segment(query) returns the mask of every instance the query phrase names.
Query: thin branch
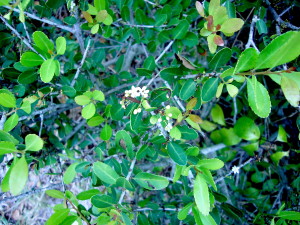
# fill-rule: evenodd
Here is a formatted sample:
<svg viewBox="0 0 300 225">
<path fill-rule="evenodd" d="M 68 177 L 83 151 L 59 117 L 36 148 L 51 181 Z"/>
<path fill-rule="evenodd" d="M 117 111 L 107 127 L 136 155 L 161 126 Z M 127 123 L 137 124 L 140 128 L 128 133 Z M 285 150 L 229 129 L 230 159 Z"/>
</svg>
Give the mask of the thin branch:
<svg viewBox="0 0 300 225">
<path fill-rule="evenodd" d="M 59 24 L 56 23 L 50 20 L 41 18 L 33 14 L 27 13 L 29 12 L 24 12 L 24 14 L 30 18 L 31 18 L 50 25 L 53 26 L 57 27 L 64 30 L 68 31 L 72 33 L 74 33 L 74 29 L 68 26 L 63 25 Z M 18 9 L 7 6 L 2 6 L 8 9 L 13 10 L 15 12 L 20 13 L 20 9 L 19 11 Z"/>
<path fill-rule="evenodd" d="M 222 143 L 215 145 L 201 149 L 200 152 L 205 155 L 212 153 L 213 153 L 226 147 L 226 145 Z"/>
<path fill-rule="evenodd" d="M 68 140 L 80 130 L 80 128 L 86 124 L 86 120 L 82 120 L 73 130 L 73 131 L 64 138 L 63 139 L 62 141 L 65 142 Z"/>
<path fill-rule="evenodd" d="M 258 19 L 256 15 L 254 15 L 252 19 L 252 21 L 250 27 L 249 35 L 247 44 L 245 46 L 246 50 L 248 48 L 250 48 L 250 46 L 254 47 L 259 53 L 259 49 L 257 48 L 253 39 L 254 33 L 254 29 L 255 23 L 256 23 Z"/>
<path fill-rule="evenodd" d="M 8 23 L 4 17 L 0 16 L 0 18 L 4 23 L 18 38 L 31 50 L 37 54 L 42 58 L 45 60 L 47 60 L 35 50 L 27 40 L 28 39 L 23 38 L 19 32 L 9 24 Z"/>
<path fill-rule="evenodd" d="M 232 170 L 224 176 L 219 178 L 215 180 L 215 183 L 217 183 L 223 180 L 224 178 L 229 176 L 235 172 Z M 254 158 L 251 158 L 247 160 L 247 161 L 242 164 L 238 166 L 237 167 L 238 170 L 240 170 L 240 169 L 248 164 L 254 160 Z"/>
<path fill-rule="evenodd" d="M 4 124 L 6 120 L 7 115 L 3 112 L 0 122 L 0 130 L 3 130 L 4 126 Z"/>
<path fill-rule="evenodd" d="M 300 28 L 300 27 L 298 27 L 292 24 L 281 19 L 280 14 L 279 16 L 275 9 L 271 6 L 271 4 L 269 0 L 266 0 L 266 2 L 269 7 L 268 7 L 272 14 L 273 14 L 274 18 L 276 21 L 278 23 L 282 25 L 291 28 L 289 29 L 299 30 Z"/>
<path fill-rule="evenodd" d="M 174 40 L 173 40 L 170 42 L 169 43 L 160 55 L 155 59 L 155 63 L 157 63 L 163 56 L 170 48 L 173 44 L 174 42 Z"/>
<path fill-rule="evenodd" d="M 73 87 L 74 87 L 76 81 L 79 75 L 81 69 L 84 63 L 87 56 L 87 54 L 89 50 L 91 42 L 91 39 L 89 39 L 88 42 L 86 49 L 85 49 L 83 57 L 79 66 L 77 69 L 77 70 L 73 79 L 70 86 Z"/>
<path fill-rule="evenodd" d="M 136 158 L 135 157 L 131 163 L 128 174 L 127 173 L 126 180 L 129 180 L 133 172 L 134 167 L 136 162 Z M 122 202 L 126 192 L 124 189 L 121 194 L 120 198 L 118 202 L 118 204 L 122 204 Z"/>
</svg>

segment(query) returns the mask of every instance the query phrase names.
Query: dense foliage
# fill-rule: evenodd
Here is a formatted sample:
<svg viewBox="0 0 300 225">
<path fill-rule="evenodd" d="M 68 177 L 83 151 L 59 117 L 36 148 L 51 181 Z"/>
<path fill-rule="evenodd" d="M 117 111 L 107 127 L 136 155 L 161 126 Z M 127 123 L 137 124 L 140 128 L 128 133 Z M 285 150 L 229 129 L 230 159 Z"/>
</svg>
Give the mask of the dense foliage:
<svg viewBox="0 0 300 225">
<path fill-rule="evenodd" d="M 4 167 L 1 184 L 0 203 L 7 199 L 16 199 L 25 193 L 34 194 L 33 188 L 42 188 L 49 197 L 61 200 L 53 208 L 53 213 L 45 224 L 144 224 L 296 224 L 300 221 L 299 204 L 300 178 L 299 174 L 300 84 L 300 28 L 296 26 L 299 21 L 299 1 L 239 0 L 213 0 L 200 2 L 191 0 L 97 0 L 91 1 L 77 0 L 19 1 L 0 0 L 1 87 L 0 92 L 0 161 Z M 59 181 L 55 189 L 29 186 L 27 181 L 33 173 L 39 174 L 42 169 L 48 172 L 42 176 L 55 176 Z M 72 184 L 88 183 L 89 189 L 78 191 Z M 5 214 L 1 214 L 3 224 L 13 223 Z M 41 220 L 35 224 L 44 224 Z"/>
</svg>

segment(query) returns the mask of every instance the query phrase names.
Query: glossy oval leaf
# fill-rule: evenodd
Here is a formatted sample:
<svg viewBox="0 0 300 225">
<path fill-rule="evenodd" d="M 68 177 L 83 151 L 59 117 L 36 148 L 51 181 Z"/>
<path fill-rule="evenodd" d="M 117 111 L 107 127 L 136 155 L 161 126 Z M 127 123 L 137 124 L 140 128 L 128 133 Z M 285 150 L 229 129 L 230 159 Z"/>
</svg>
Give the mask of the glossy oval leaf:
<svg viewBox="0 0 300 225">
<path fill-rule="evenodd" d="M 93 165 L 93 171 L 99 179 L 106 183 L 111 184 L 115 184 L 117 179 L 119 178 L 119 176 L 113 169 L 113 168 L 106 164 L 101 162 L 95 162 Z"/>
<path fill-rule="evenodd" d="M 28 178 L 28 165 L 26 161 L 24 154 L 20 159 L 17 159 L 15 158 L 16 161 L 11 170 L 10 176 L 9 179 L 9 185 L 10 191 L 13 195 L 17 195 L 21 193 L 25 186 Z"/>
<path fill-rule="evenodd" d="M 208 187 L 204 178 L 199 174 L 198 174 L 194 182 L 194 187 L 193 191 L 194 193 L 194 197 L 197 207 L 201 213 L 205 216 L 209 215 L 210 209 L 210 203 Z"/>
<path fill-rule="evenodd" d="M 72 183 L 72 182 L 74 179 L 76 175 L 76 169 L 75 171 L 76 166 L 80 163 L 74 163 L 70 165 L 66 170 L 63 176 L 63 180 L 65 184 L 69 184 Z"/>
<path fill-rule="evenodd" d="M 8 108 L 12 108 L 16 107 L 16 101 L 15 97 L 11 94 L 5 93 L 0 93 L 0 105 L 1 105 Z"/>
<path fill-rule="evenodd" d="M 149 190 L 159 190 L 163 189 L 167 187 L 169 183 L 168 179 L 164 177 L 148 173 L 142 172 L 141 172 L 137 174 L 133 179 L 142 187 Z"/>
<path fill-rule="evenodd" d="M 56 51 L 58 55 L 63 55 L 65 53 L 66 49 L 66 39 L 63 37 L 58 37 L 56 40 Z"/>
<path fill-rule="evenodd" d="M 33 40 L 37 47 L 43 51 L 44 52 L 52 54 L 50 53 L 52 53 L 54 49 L 54 45 L 52 41 L 42 32 L 41 31 L 37 31 L 33 33 Z"/>
<path fill-rule="evenodd" d="M 221 25 L 221 27 L 220 31 L 221 31 L 228 34 L 229 33 L 233 33 L 241 29 L 244 24 L 244 21 L 242 19 L 236 18 L 231 18 L 227 20 Z"/>
<path fill-rule="evenodd" d="M 224 166 L 224 162 L 219 159 L 215 158 L 211 159 L 202 159 L 198 161 L 197 166 L 201 168 L 201 167 L 211 170 L 216 170 L 220 169 Z"/>
<path fill-rule="evenodd" d="M 240 55 L 237 63 L 234 70 L 234 74 L 241 72 L 250 70 L 254 68 L 256 66 L 259 54 L 254 48 L 249 48 L 245 50 L 244 50 L 241 55 Z"/>
<path fill-rule="evenodd" d="M 132 159 L 134 157 L 133 146 L 132 140 L 130 135 L 124 130 L 121 130 L 116 133 L 115 143 L 116 141 L 116 146 L 117 146 L 126 150 L 128 157 Z"/>
<path fill-rule="evenodd" d="M 285 76 L 282 76 L 281 81 L 281 86 L 283 93 L 285 97 L 292 106 L 297 107 L 299 106 L 300 98 L 300 89 L 296 82 L 293 80 Z"/>
<path fill-rule="evenodd" d="M 33 52 L 28 51 L 28 52 L 23 53 L 21 57 L 20 61 L 22 65 L 28 67 L 32 67 L 40 65 L 44 62 L 43 58 L 42 58 L 37 54 Z"/>
<path fill-rule="evenodd" d="M 82 117 L 86 119 L 89 119 L 94 116 L 96 112 L 96 108 L 94 104 L 93 103 L 89 103 L 89 104 L 85 106 L 82 110 Z"/>
<path fill-rule="evenodd" d="M 40 137 L 34 134 L 30 134 L 25 137 L 25 142 L 26 150 L 34 151 L 38 151 L 42 149 L 43 147 L 44 142 L 43 141 Z"/>
<path fill-rule="evenodd" d="M 17 113 L 15 113 L 7 119 L 4 124 L 3 130 L 7 132 L 11 131 L 14 127 L 15 129 L 15 126 L 17 126 L 19 119 L 19 117 Z"/>
<path fill-rule="evenodd" d="M 213 99 L 216 95 L 217 89 L 218 89 L 219 79 L 217 78 L 209 78 L 204 84 L 202 88 L 202 100 L 205 101 L 209 101 Z"/>
<path fill-rule="evenodd" d="M 187 156 L 185 152 L 181 146 L 174 142 L 169 142 L 167 146 L 167 150 L 169 155 L 173 161 L 179 165 L 186 165 L 187 163 Z"/>
<path fill-rule="evenodd" d="M 254 112 L 257 115 L 262 118 L 266 118 L 270 114 L 271 108 L 271 103 L 269 94 L 266 88 L 259 82 L 257 80 L 256 76 L 253 76 L 252 79 L 247 79 L 247 89 L 248 101 L 251 108 Z"/>
<path fill-rule="evenodd" d="M 111 138 L 112 134 L 112 129 L 108 124 L 104 124 L 106 125 L 102 128 L 100 135 L 100 138 L 105 141 L 109 140 Z"/>
<path fill-rule="evenodd" d="M 79 193 L 76 197 L 78 200 L 87 200 L 96 195 L 101 193 L 100 190 L 96 189 L 89 189 L 91 190 L 84 191 Z"/>
<path fill-rule="evenodd" d="M 49 196 L 53 198 L 62 199 L 66 198 L 65 197 L 64 193 L 58 190 L 46 190 L 45 193 Z"/>
<path fill-rule="evenodd" d="M 113 206 L 113 205 L 117 203 L 115 201 L 111 196 L 105 195 L 96 195 L 92 197 L 91 200 L 92 205 L 98 208 L 105 208 Z"/>
<path fill-rule="evenodd" d="M 17 152 L 17 150 L 14 143 L 7 141 L 0 141 L 0 156 L 6 154 Z"/>
<path fill-rule="evenodd" d="M 55 72 L 56 68 L 56 64 L 54 60 L 55 59 L 48 59 L 42 63 L 40 70 L 40 75 L 41 79 L 44 83 L 48 83 L 53 79 Z"/>
<path fill-rule="evenodd" d="M 179 96 L 183 101 L 184 99 L 184 101 L 188 99 L 192 96 L 194 95 L 196 88 L 196 82 L 195 82 L 191 79 L 190 79 L 186 81 L 182 87 L 180 91 Z"/>
<path fill-rule="evenodd" d="M 227 48 L 223 48 L 215 54 L 211 61 L 210 61 L 208 65 L 211 70 L 215 71 L 219 68 L 226 65 L 229 61 L 232 55 L 232 53 L 231 49 Z"/>
<path fill-rule="evenodd" d="M 242 117 L 240 118 L 239 118 L 234 126 L 234 131 L 237 135 L 243 139 L 250 141 L 254 140 L 258 140 L 260 137 L 260 132 L 259 127 L 255 124 L 253 120 L 248 117 Z"/>
<path fill-rule="evenodd" d="M 281 35 L 276 38 L 268 45 L 263 49 L 259 55 L 257 62 L 258 60 L 258 62 L 255 68 L 256 69 L 274 68 L 275 67 L 291 61 L 298 57 L 300 53 L 300 47 L 299 43 L 300 37 L 300 32 L 298 31 L 290 31 Z"/>
</svg>

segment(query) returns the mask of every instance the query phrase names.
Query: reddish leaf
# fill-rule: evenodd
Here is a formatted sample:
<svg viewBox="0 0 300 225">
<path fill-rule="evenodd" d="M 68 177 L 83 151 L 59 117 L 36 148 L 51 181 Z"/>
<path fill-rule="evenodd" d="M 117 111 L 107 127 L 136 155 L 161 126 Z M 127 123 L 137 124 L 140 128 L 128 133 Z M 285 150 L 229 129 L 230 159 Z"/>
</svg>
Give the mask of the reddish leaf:
<svg viewBox="0 0 300 225">
<path fill-rule="evenodd" d="M 214 39 L 214 43 L 219 46 L 224 46 L 224 41 L 223 41 L 221 36 L 217 35 L 215 35 Z"/>
<path fill-rule="evenodd" d="M 213 31 L 213 25 L 214 27 L 213 22 L 213 16 L 209 15 L 207 18 L 208 23 L 207 26 L 207 30 L 209 31 Z"/>
</svg>

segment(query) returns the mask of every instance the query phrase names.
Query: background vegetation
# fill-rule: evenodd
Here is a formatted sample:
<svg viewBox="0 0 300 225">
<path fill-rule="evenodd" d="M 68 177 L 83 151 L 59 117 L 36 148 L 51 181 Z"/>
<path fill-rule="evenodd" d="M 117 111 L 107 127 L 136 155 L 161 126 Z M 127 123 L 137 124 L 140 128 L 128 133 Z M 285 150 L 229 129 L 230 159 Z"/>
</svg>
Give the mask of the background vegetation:
<svg viewBox="0 0 300 225">
<path fill-rule="evenodd" d="M 78 0 L 18 1 L 0 0 L 0 154 L 1 168 L 0 218 L 1 224 L 216 224 L 297 224 L 300 220 L 299 132 L 300 68 L 299 60 L 300 48 L 299 1 L 239 0 L 216 0 L 197 2 L 190 0 Z"/>
</svg>

